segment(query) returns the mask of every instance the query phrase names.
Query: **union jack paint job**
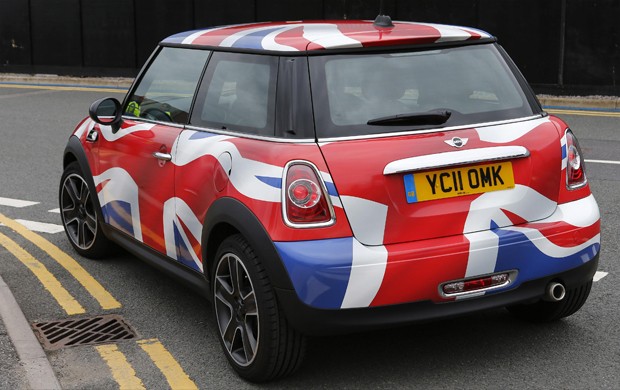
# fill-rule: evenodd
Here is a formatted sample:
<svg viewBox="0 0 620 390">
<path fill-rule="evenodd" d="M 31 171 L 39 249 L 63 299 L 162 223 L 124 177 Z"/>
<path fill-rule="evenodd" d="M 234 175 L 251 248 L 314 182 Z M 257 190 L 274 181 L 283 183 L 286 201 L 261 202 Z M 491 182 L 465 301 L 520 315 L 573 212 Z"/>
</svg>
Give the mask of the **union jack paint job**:
<svg viewBox="0 0 620 390">
<path fill-rule="evenodd" d="M 459 131 L 459 136 L 467 137 L 471 147 L 495 145 L 528 145 L 531 157 L 515 163 L 516 189 L 408 205 L 404 197 L 394 197 L 403 191 L 400 177 L 385 177 L 382 172 L 386 164 L 402 157 L 434 151 L 438 155 L 451 149 L 443 142 L 444 134 L 398 137 L 373 141 L 365 140 L 336 142 L 323 145 L 277 143 L 126 121 L 119 132 L 112 134 L 111 129 L 86 120 L 74 134 L 83 137 L 95 125 L 103 136 L 97 150 L 91 150 L 93 173 L 105 221 L 158 251 L 198 271 L 204 271 L 201 244 L 202 224 L 210 205 L 221 196 L 239 199 L 253 211 L 269 232 L 300 299 L 310 306 L 327 309 L 368 307 L 427 300 L 438 302 L 452 299 L 441 297 L 437 287 L 443 282 L 508 270 L 519 270 L 516 280 L 508 288 L 517 288 L 523 282 L 573 268 L 595 257 L 600 247 L 600 218 L 595 200 L 586 188 L 568 192 L 562 184 L 566 166 L 565 138 L 559 136 L 562 122 L 554 118 L 543 118 L 523 122 Z M 328 229 L 295 229 L 284 225 L 281 216 L 281 198 L 283 169 L 287 162 L 299 158 L 314 162 L 320 170 L 336 212 L 336 224 Z M 163 134 L 172 155 L 170 165 L 160 166 L 151 158 L 130 157 L 121 153 L 121 143 L 136 151 L 146 139 L 152 139 L 155 132 Z M 370 185 L 383 180 L 384 185 Z"/>
<path fill-rule="evenodd" d="M 435 43 L 487 39 L 491 37 L 488 33 L 470 28 L 436 24 L 405 22 L 394 22 L 394 28 L 383 28 L 374 26 L 372 21 L 304 21 L 296 22 L 261 23 L 209 28 L 177 34 L 163 40 L 162 44 L 177 44 L 288 52 L 380 46 L 429 44 Z"/>
<path fill-rule="evenodd" d="M 126 118 L 118 132 L 87 119 L 73 132 L 81 141 L 88 158 L 105 222 L 154 250 L 200 273 L 209 269 L 202 254 L 218 248 L 203 248 L 202 235 L 208 210 L 220 198 L 234 198 L 246 206 L 261 223 L 277 251 L 299 299 L 305 304 L 319 309 L 342 309 L 372 307 L 420 301 L 444 302 L 456 300 L 442 296 L 437 287 L 446 282 L 504 271 L 518 271 L 515 281 L 507 287 L 486 293 L 495 294 L 518 288 L 522 283 L 569 270 L 594 259 L 600 248 L 600 214 L 588 185 L 571 191 L 566 188 L 566 124 L 556 117 L 540 116 L 503 123 L 445 131 L 321 142 L 288 142 L 227 135 L 214 130 L 152 124 Z M 377 28 L 370 22 L 313 22 L 267 23 L 213 28 L 174 35 L 162 43 L 283 52 L 491 39 L 487 33 L 467 28 L 420 23 L 396 22 L 393 29 Z M 467 149 L 513 146 L 527 147 L 529 156 L 512 160 L 515 184 L 512 189 L 409 204 L 405 195 L 402 174 L 383 174 L 387 164 L 415 156 L 426 156 L 441 165 L 442 154 L 456 150 L 444 141 L 456 136 L 468 140 Z M 335 223 L 327 227 L 299 229 L 285 225 L 282 214 L 282 195 L 286 164 L 295 160 L 310 161 L 319 171 L 335 213 Z M 86 135 L 94 128 L 102 135 L 97 143 L 86 142 Z M 154 150 L 172 155 L 169 163 L 153 159 Z M 467 295 L 469 299 L 485 293 Z"/>
</svg>

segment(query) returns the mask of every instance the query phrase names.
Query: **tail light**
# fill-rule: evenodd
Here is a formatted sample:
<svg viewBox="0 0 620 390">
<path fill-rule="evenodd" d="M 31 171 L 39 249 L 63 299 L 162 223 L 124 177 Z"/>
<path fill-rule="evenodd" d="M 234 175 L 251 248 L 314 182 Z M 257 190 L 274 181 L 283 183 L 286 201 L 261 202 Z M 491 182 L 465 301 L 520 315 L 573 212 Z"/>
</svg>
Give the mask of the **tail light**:
<svg viewBox="0 0 620 390">
<path fill-rule="evenodd" d="M 324 183 L 319 177 L 317 169 L 309 162 L 295 161 L 288 164 L 284 174 L 285 176 L 283 191 L 283 213 L 286 224 L 292 227 L 315 227 L 331 225 L 335 220 L 333 209 L 327 192 Z"/>
<path fill-rule="evenodd" d="M 566 170 L 567 180 L 567 189 L 576 189 L 585 185 L 587 180 L 586 177 L 584 161 L 582 153 L 577 140 L 573 133 L 568 129 L 565 136 L 566 138 L 566 150 L 567 166 Z"/>
</svg>

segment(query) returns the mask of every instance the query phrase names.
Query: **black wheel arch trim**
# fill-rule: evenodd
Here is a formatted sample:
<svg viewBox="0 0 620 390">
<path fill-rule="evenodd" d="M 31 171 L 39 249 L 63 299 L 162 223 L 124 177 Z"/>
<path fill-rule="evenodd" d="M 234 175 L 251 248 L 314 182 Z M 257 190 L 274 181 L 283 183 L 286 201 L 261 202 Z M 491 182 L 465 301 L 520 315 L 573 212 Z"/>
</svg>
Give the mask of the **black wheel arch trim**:
<svg viewBox="0 0 620 390">
<path fill-rule="evenodd" d="M 94 183 L 92 171 L 85 151 L 78 137 L 73 134 L 69 139 L 63 154 L 63 171 L 73 160 L 77 162 L 88 186 L 91 194 L 93 194 L 92 200 L 94 204 L 95 210 L 100 221 L 104 221 L 101 207 L 97 193 L 96 187 Z M 103 233 L 109 240 L 111 237 L 105 223 L 101 223 Z"/>
<path fill-rule="evenodd" d="M 210 206 L 204 221 L 202 237 L 202 255 L 205 273 L 208 278 L 213 264 L 208 260 L 213 259 L 218 247 L 210 248 L 209 242 L 213 239 L 219 227 L 229 226 L 244 236 L 261 261 L 267 272 L 273 286 L 279 289 L 294 290 L 293 285 L 283 263 L 271 238 L 262 224 L 250 209 L 238 200 L 230 197 L 224 197 L 217 200 Z"/>
</svg>

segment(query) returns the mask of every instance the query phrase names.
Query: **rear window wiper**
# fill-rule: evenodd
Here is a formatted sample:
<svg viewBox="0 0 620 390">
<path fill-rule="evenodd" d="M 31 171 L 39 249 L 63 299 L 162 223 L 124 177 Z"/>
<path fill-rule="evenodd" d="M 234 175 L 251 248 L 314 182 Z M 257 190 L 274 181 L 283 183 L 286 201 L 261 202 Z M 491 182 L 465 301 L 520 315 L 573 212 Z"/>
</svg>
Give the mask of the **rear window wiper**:
<svg viewBox="0 0 620 390">
<path fill-rule="evenodd" d="M 438 125 L 443 124 L 448 121 L 452 113 L 450 110 L 432 110 L 427 112 L 417 113 L 410 113 L 381 117 L 368 120 L 367 124 L 370 125 L 390 126 L 411 125 Z"/>
</svg>

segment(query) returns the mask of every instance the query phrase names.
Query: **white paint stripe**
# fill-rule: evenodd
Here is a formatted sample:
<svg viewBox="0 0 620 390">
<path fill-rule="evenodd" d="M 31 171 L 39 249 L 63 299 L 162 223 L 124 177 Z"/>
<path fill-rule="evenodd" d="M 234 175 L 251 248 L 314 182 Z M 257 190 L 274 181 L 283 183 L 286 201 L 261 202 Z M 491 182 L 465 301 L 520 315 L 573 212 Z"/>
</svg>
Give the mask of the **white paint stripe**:
<svg viewBox="0 0 620 390">
<path fill-rule="evenodd" d="M 0 197 L 0 205 L 13 207 L 20 208 L 32 206 L 37 204 L 40 202 L 35 202 L 22 200 L 7 198 Z"/>
<path fill-rule="evenodd" d="M 60 214 L 60 210 L 61 209 L 58 208 L 54 209 L 48 210 L 48 212 L 53 213 Z"/>
<path fill-rule="evenodd" d="M 61 232 L 65 229 L 60 225 L 40 222 L 26 220 L 16 219 L 15 221 L 21 224 L 28 229 L 35 232 L 45 233 L 49 233 L 53 234 Z"/>
<path fill-rule="evenodd" d="M 608 275 L 608 272 L 598 271 L 597 271 L 594 276 L 593 279 L 594 283 L 595 282 L 601 281 L 600 280 Z"/>
<path fill-rule="evenodd" d="M 620 161 L 606 160 L 594 160 L 586 159 L 585 161 L 588 163 L 594 163 L 607 164 L 620 165 Z"/>
</svg>

